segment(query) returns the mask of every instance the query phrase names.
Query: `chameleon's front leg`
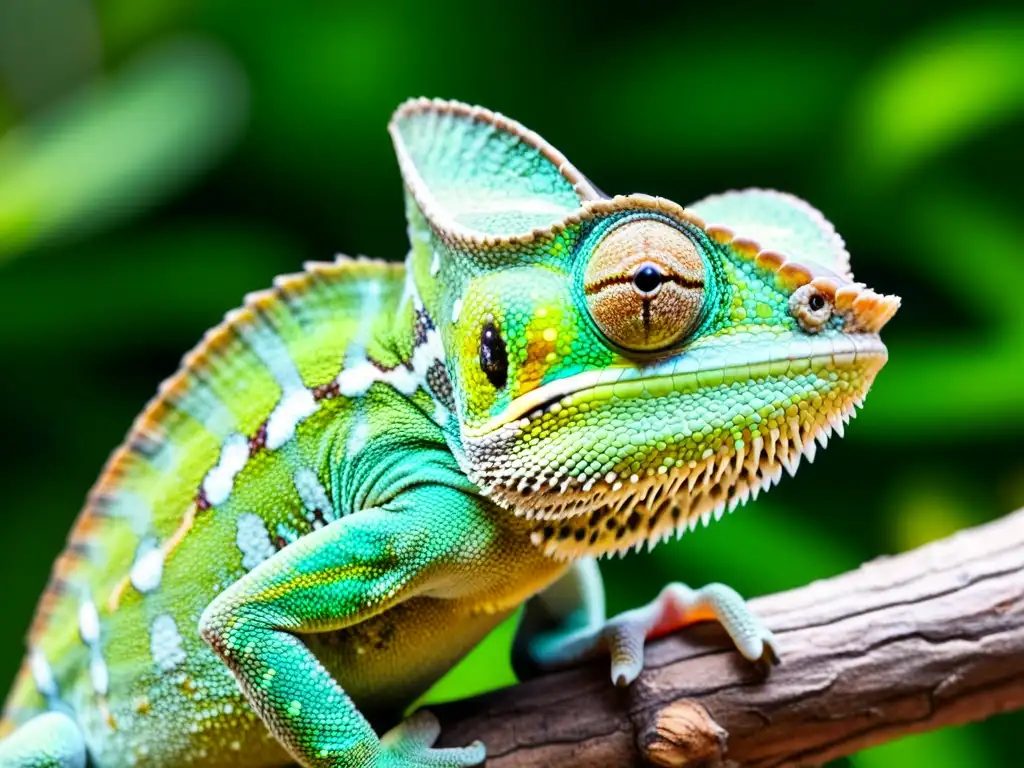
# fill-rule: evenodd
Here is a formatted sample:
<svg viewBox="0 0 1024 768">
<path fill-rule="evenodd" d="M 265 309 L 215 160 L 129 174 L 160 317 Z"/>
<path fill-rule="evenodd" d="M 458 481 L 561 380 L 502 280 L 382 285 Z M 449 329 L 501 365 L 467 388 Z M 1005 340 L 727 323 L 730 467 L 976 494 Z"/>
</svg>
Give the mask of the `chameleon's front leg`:
<svg viewBox="0 0 1024 768">
<path fill-rule="evenodd" d="M 375 616 L 416 594 L 422 594 L 455 563 L 472 553 L 474 532 L 459 530 L 471 516 L 450 514 L 447 529 L 429 518 L 470 500 L 448 488 L 421 487 L 405 494 L 401 507 L 361 511 L 329 525 L 290 545 L 227 589 L 205 610 L 199 625 L 204 638 L 231 669 L 250 704 L 274 734 L 302 765 L 311 767 L 410 768 L 417 766 L 469 766 L 483 762 L 485 751 L 480 743 L 461 749 L 429 749 L 437 735 L 437 725 L 429 715 L 413 717 L 380 739 L 350 698 L 305 645 L 298 635 L 336 630 Z"/>
</svg>

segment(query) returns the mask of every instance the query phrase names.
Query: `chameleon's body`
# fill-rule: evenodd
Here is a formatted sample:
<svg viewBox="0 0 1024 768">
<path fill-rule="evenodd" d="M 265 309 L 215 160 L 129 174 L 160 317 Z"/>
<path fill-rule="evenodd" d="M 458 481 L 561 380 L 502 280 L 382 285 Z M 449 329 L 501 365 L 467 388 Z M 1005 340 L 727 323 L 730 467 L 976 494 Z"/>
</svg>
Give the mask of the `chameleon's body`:
<svg viewBox="0 0 1024 768">
<path fill-rule="evenodd" d="M 705 618 L 722 618 L 746 657 L 773 656 L 773 641 L 724 586 L 693 593 L 680 586 L 602 629 L 604 607 L 591 556 L 654 542 L 732 507 L 773 482 L 851 414 L 886 358 L 877 334 L 899 303 L 853 283 L 843 243 L 814 209 L 788 196 L 754 190 L 707 199 L 690 210 L 647 196 L 605 199 L 548 144 L 505 118 L 453 103 L 414 101 L 400 109 L 391 125 L 406 186 L 411 249 L 404 265 L 342 259 L 275 282 L 209 334 L 144 412 L 94 488 L 38 609 L 25 664 L 7 703 L 7 724 L 24 726 L 0 746 L 0 766 L 81 765 L 86 756 L 99 767 L 136 764 L 368 766 L 469 765 L 482 759 L 482 747 L 432 751 L 430 721 L 414 718 L 381 742 L 370 727 L 389 723 L 519 604 L 538 594 L 556 628 L 539 626 L 541 610 L 529 606 L 518 646 L 544 666 L 610 649 L 618 682 L 637 676 L 642 637 Z"/>
</svg>

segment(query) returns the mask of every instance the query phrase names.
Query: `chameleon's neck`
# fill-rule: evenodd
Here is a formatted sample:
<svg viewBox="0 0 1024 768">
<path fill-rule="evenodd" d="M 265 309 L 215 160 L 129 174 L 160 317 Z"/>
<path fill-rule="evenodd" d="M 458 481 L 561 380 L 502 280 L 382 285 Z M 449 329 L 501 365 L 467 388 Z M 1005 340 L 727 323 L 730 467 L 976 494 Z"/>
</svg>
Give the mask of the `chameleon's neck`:
<svg viewBox="0 0 1024 768">
<path fill-rule="evenodd" d="M 452 283 L 458 278 L 443 267 L 450 262 L 446 256 L 445 245 L 439 242 L 416 203 L 407 195 L 406 203 L 407 227 L 410 246 L 406 261 L 405 288 L 394 321 L 394 339 L 411 369 L 423 379 L 420 387 L 432 400 L 430 415 L 443 430 L 446 442 L 460 463 L 464 459 L 461 443 L 454 385 L 448 371 L 446 351 L 441 333 L 446 323 L 452 323 L 453 306 L 460 287 Z"/>
<path fill-rule="evenodd" d="M 408 229 L 410 248 L 406 261 L 404 285 L 397 302 L 381 309 L 391 314 L 387 323 L 389 340 L 384 345 L 392 350 L 406 374 L 400 377 L 404 395 L 415 405 L 426 412 L 446 433 L 458 434 L 452 384 L 446 368 L 446 358 L 440 330 L 443 295 L 439 277 L 439 256 L 434 254 L 430 228 L 414 203 L 408 203 Z"/>
</svg>

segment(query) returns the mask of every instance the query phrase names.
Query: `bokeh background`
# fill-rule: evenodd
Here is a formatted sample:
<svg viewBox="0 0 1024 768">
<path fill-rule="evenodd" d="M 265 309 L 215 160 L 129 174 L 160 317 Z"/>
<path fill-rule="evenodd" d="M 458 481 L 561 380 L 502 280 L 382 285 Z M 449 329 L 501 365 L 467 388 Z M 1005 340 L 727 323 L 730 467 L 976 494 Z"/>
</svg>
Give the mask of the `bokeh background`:
<svg viewBox="0 0 1024 768">
<path fill-rule="evenodd" d="M 455 97 L 508 113 L 546 136 L 608 193 L 643 191 L 686 203 L 713 192 L 752 185 L 789 189 L 823 209 L 846 238 L 859 279 L 904 297 L 904 307 L 885 331 L 892 358 L 847 437 L 765 498 L 715 526 L 652 552 L 605 564 L 613 611 L 648 600 L 665 580 L 727 581 L 751 597 L 836 574 L 878 554 L 904 550 L 1024 506 L 1024 310 L 1018 298 L 1024 282 L 1024 12 L 980 2 L 895 3 L 882 0 L 786 7 L 756 1 L 689 5 L 595 2 L 576 8 L 533 0 L 471 8 L 434 3 L 272 3 L 219 0 L 0 0 L 0 432 L 5 455 L 0 465 L 1 690 L 14 675 L 32 608 L 83 496 L 135 414 L 188 348 L 248 291 L 267 286 L 274 275 L 341 251 L 401 260 L 407 248 L 399 178 L 385 126 L 392 108 L 411 95 Z M 835 763 L 863 768 L 916 765 L 965 768 L 1019 764 L 1024 714 L 1011 714 L 980 724 L 905 739 Z M 511 682 L 506 625 L 433 691 L 439 699 Z"/>
</svg>

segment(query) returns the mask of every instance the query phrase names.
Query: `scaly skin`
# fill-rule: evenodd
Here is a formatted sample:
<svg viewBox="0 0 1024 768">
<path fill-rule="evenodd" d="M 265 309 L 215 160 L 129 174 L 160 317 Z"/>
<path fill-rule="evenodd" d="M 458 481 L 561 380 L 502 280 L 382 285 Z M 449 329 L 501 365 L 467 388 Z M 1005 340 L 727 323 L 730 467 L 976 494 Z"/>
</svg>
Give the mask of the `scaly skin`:
<svg viewBox="0 0 1024 768">
<path fill-rule="evenodd" d="M 774 660 L 777 644 L 731 589 L 670 585 L 654 603 L 605 622 L 601 585 L 593 557 L 655 542 L 724 513 L 776 481 L 847 421 L 887 357 L 878 334 L 899 303 L 853 282 L 843 242 L 815 209 L 788 195 L 751 189 L 709 198 L 689 208 L 641 195 L 606 199 L 554 149 L 521 126 L 482 109 L 420 99 L 403 105 L 390 124 L 405 184 L 411 248 L 405 266 L 343 259 L 279 279 L 212 330 L 144 411 L 91 493 L 37 612 L 25 665 L 7 702 L 5 728 L 22 727 L 0 743 L 0 766 L 159 765 L 458 766 L 480 763 L 484 747 L 433 751 L 436 724 L 423 712 L 378 738 L 402 711 L 518 605 L 529 600 L 513 651 L 522 667 L 552 667 L 609 652 L 615 682 L 626 685 L 641 672 L 643 640 L 698 620 L 719 619 L 747 658 Z"/>
</svg>

